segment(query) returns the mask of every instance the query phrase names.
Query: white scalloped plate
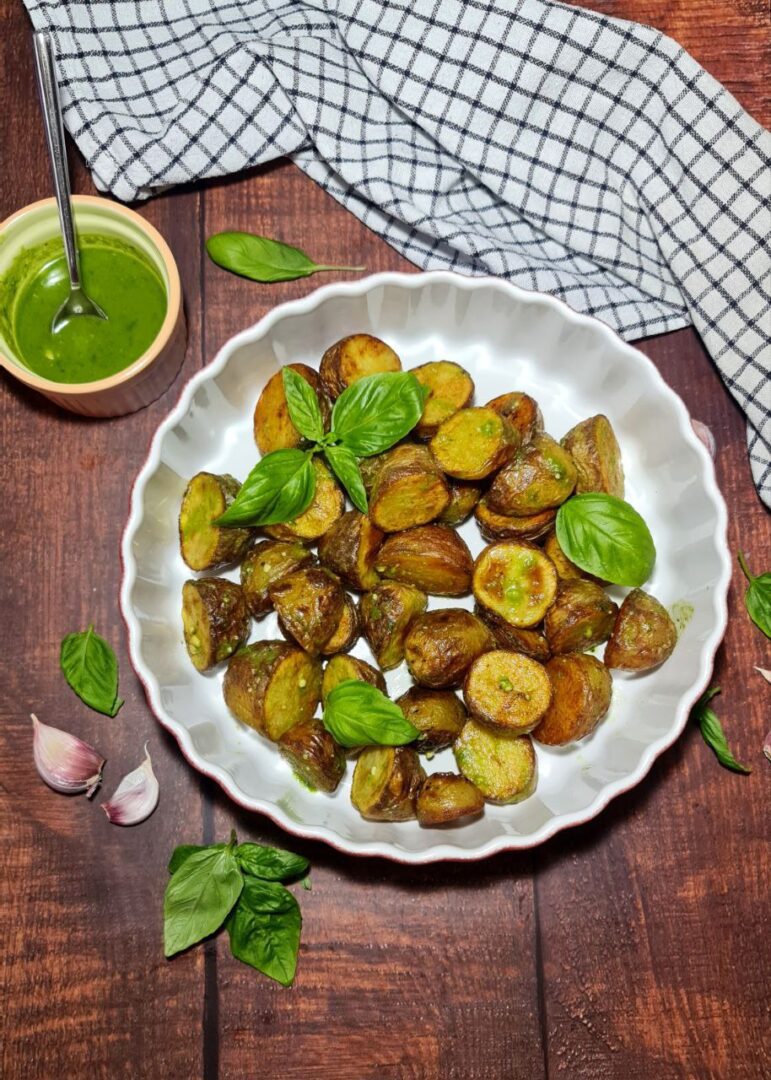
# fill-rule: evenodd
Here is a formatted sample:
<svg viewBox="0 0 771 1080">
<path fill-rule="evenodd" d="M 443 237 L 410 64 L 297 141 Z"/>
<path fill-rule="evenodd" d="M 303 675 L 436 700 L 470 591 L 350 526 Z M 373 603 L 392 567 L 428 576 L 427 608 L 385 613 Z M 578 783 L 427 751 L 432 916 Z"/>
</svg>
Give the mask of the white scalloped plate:
<svg viewBox="0 0 771 1080">
<path fill-rule="evenodd" d="M 598 814 L 614 796 L 635 786 L 683 730 L 691 706 L 705 687 L 726 625 L 726 598 L 731 566 L 726 540 L 726 512 L 708 453 L 693 432 L 687 410 L 650 361 L 598 320 L 578 314 L 554 298 L 521 290 L 498 279 L 474 279 L 440 272 L 419 274 L 378 274 L 354 283 L 332 285 L 276 309 L 260 322 L 229 340 L 212 363 L 191 379 L 177 404 L 155 434 L 147 460 L 136 481 L 122 547 L 124 566 L 121 603 L 128 628 L 131 658 L 157 719 L 175 736 L 186 758 L 243 806 L 265 814 L 291 833 L 324 841 L 346 852 L 420 863 L 449 859 L 475 860 L 502 850 L 527 848 Z M 692 605 L 693 611 L 671 660 L 647 676 L 615 675 L 611 712 L 591 737 L 563 750 L 538 747 L 539 782 L 534 795 L 518 805 L 487 806 L 483 817 L 471 823 L 444 829 L 421 829 L 416 822 L 374 823 L 363 820 L 349 802 L 351 768 L 335 795 L 313 793 L 298 783 L 274 746 L 230 716 L 221 695 L 222 670 L 204 677 L 193 670 L 183 644 L 180 611 L 181 587 L 190 574 L 177 551 L 177 514 L 187 479 L 199 470 L 228 471 L 242 479 L 257 459 L 252 437 L 252 410 L 267 379 L 283 364 L 298 360 L 316 367 L 324 349 L 343 335 L 366 330 L 391 343 L 407 368 L 438 358 L 452 358 L 471 372 L 480 403 L 512 388 L 529 392 L 542 404 L 547 430 L 558 438 L 578 420 L 601 411 L 608 415 L 619 437 L 627 480 L 627 498 L 649 522 L 659 554 L 647 587 L 666 605 Z M 280 637 L 273 615 L 253 626 L 252 639 Z M 389 691 L 399 693 L 410 684 L 404 665 L 388 675 Z M 460 530 L 476 555 L 483 544 L 473 521 Z M 429 762 L 430 771 L 454 768 L 450 750 Z M 361 641 L 353 652 L 372 660 Z M 447 599 L 431 598 L 429 607 L 447 606 Z"/>
</svg>

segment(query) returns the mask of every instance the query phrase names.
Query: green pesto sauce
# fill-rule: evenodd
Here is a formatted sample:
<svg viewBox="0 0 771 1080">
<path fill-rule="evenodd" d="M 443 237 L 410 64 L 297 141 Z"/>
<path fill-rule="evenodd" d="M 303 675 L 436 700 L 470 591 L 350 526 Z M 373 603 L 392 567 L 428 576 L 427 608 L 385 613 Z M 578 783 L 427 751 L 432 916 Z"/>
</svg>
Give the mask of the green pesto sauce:
<svg viewBox="0 0 771 1080">
<path fill-rule="evenodd" d="M 135 246 L 111 237 L 89 234 L 79 237 L 81 277 L 86 293 L 106 312 L 107 320 L 86 316 L 69 319 L 55 335 L 51 330 L 52 321 L 70 288 L 61 239 L 57 238 L 21 252 L 0 284 L 0 294 L 3 298 L 0 325 L 20 360 L 33 372 L 60 383 L 82 383 L 108 377 L 126 368 L 148 349 L 158 334 L 167 312 L 167 295 L 162 279 L 150 260 Z"/>
<path fill-rule="evenodd" d="M 671 605 L 669 613 L 677 628 L 678 634 L 682 633 L 689 623 L 694 613 L 694 607 L 691 603 L 684 601 L 676 601 Z"/>
</svg>

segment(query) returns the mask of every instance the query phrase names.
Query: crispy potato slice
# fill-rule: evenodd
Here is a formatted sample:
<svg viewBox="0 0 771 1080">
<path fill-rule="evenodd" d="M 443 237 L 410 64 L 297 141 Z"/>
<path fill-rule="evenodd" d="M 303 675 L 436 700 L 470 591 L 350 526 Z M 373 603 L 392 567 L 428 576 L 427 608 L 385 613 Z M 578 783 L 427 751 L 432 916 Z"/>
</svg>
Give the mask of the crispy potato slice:
<svg viewBox="0 0 771 1080">
<path fill-rule="evenodd" d="M 575 464 L 578 476 L 576 492 L 604 492 L 623 498 L 625 489 L 623 467 L 620 448 L 609 420 L 604 415 L 600 414 L 577 423 L 563 438 L 560 443 L 570 454 Z"/>
<path fill-rule="evenodd" d="M 415 433 L 422 438 L 430 438 L 435 434 L 440 424 L 460 409 L 468 405 L 474 394 L 474 383 L 468 372 L 459 365 L 450 361 L 443 360 L 427 363 L 415 368 L 412 372 L 419 382 L 430 390 L 422 415 L 415 429 Z"/>
<path fill-rule="evenodd" d="M 293 571 L 313 564 L 314 560 L 313 554 L 299 542 L 267 540 L 259 543 L 248 553 L 241 565 L 241 585 L 248 610 L 255 618 L 261 618 L 271 610 L 272 606 L 269 595 L 269 589 L 272 584 Z"/>
<path fill-rule="evenodd" d="M 229 657 L 241 646 L 248 636 L 249 620 L 242 590 L 238 585 L 223 578 L 209 577 L 185 582 L 182 592 L 182 617 L 185 642 L 191 660 L 197 671 L 205 671 Z"/>
<path fill-rule="evenodd" d="M 348 387 L 363 377 L 378 373 L 400 371 L 402 366 L 400 359 L 393 349 L 380 339 L 371 335 L 362 333 L 349 336 L 340 340 L 326 350 L 320 363 L 320 376 L 325 390 L 333 402 Z"/>
<path fill-rule="evenodd" d="M 490 509 L 500 514 L 528 516 L 559 506 L 568 498 L 575 488 L 577 472 L 569 453 L 547 434 L 539 434 L 534 437 L 494 479 L 487 494 L 487 499 Z"/>
<path fill-rule="evenodd" d="M 385 534 L 372 523 L 369 517 L 354 509 L 346 512 L 331 527 L 320 540 L 318 550 L 321 563 L 339 576 L 345 585 L 358 591 L 365 591 L 374 587 L 379 582 L 379 576 L 374 568 L 376 556 Z"/>
<path fill-rule="evenodd" d="M 580 580 L 560 583 L 554 603 L 545 616 L 544 627 L 547 640 L 552 654 L 557 655 L 566 653 L 587 651 L 609 639 L 619 608 L 598 584 Z"/>
<path fill-rule="evenodd" d="M 472 481 L 481 480 L 492 474 L 510 459 L 516 444 L 513 430 L 506 419 L 489 407 L 475 407 L 460 410 L 440 425 L 430 444 L 431 452 L 443 472 L 458 479 Z"/>
<path fill-rule="evenodd" d="M 369 500 L 369 515 L 375 525 L 385 532 L 396 532 L 431 521 L 445 509 L 450 501 L 450 490 L 448 484 L 426 446 L 404 443 L 383 454 L 374 479 Z"/>
<path fill-rule="evenodd" d="M 474 612 L 492 632 L 498 647 L 525 655 L 542 663 L 549 659 L 551 654 L 548 643 L 543 633 L 538 630 L 514 627 L 499 615 L 476 604 Z"/>
<path fill-rule="evenodd" d="M 415 617 L 407 633 L 404 644 L 404 655 L 413 678 L 421 685 L 436 689 L 451 688 L 460 686 L 467 670 L 474 660 L 484 652 L 495 647 L 494 637 L 481 620 L 462 608 L 446 608 L 432 611 Z"/>
<path fill-rule="evenodd" d="M 316 488 L 313 500 L 308 508 L 293 521 L 267 526 L 263 529 L 267 535 L 275 539 L 286 540 L 298 539 L 303 542 L 312 543 L 320 539 L 338 520 L 344 512 L 345 504 L 343 493 L 322 461 L 317 457 L 312 461 L 316 476 Z"/>
<path fill-rule="evenodd" d="M 473 559 L 467 546 L 457 532 L 446 526 L 431 524 L 417 527 L 388 537 L 380 549 L 376 562 L 376 570 L 381 576 L 414 586 L 431 595 L 460 597 L 471 592 L 473 565 Z"/>
<path fill-rule="evenodd" d="M 474 784 L 488 802 L 506 804 L 518 802 L 526 798 L 534 792 L 537 780 L 537 763 L 531 737 L 527 735 L 513 735 L 485 726 L 472 718 L 468 720 L 453 747 L 454 756 L 461 774 Z"/>
<path fill-rule="evenodd" d="M 556 516 L 556 509 L 548 509 L 535 514 L 524 516 L 515 516 L 499 514 L 491 508 L 486 497 L 480 500 L 475 511 L 475 517 L 481 533 L 489 541 L 509 539 L 522 540 L 535 540 L 547 533 L 552 526 Z"/>
<path fill-rule="evenodd" d="M 549 708 L 532 734 L 534 739 L 546 745 L 561 746 L 585 737 L 591 733 L 607 713 L 611 702 L 612 679 L 607 667 L 593 656 L 581 652 L 556 656 L 545 665 L 552 685 L 552 700 Z"/>
<path fill-rule="evenodd" d="M 223 691 L 226 704 L 238 719 L 276 742 L 293 724 L 311 719 L 318 705 L 321 685 L 321 663 L 296 646 L 284 641 L 261 641 L 245 646 L 230 659 L 224 678 Z"/>
<path fill-rule="evenodd" d="M 472 716 L 488 725 L 515 735 L 525 734 L 535 727 L 548 709 L 552 694 L 550 680 L 544 667 L 536 661 L 519 653 L 503 650 L 484 653 L 470 667 L 465 678 L 463 693 L 465 703 Z"/>
<path fill-rule="evenodd" d="M 326 704 L 327 698 L 334 688 L 344 681 L 354 679 L 366 682 L 374 686 L 382 692 L 386 693 L 386 683 L 382 673 L 364 660 L 343 654 L 336 654 L 329 660 L 324 671 L 321 690 L 322 698 L 322 704 Z"/>
<path fill-rule="evenodd" d="M 604 654 L 604 662 L 610 668 L 631 671 L 646 671 L 658 666 L 669 658 L 677 642 L 677 629 L 669 614 L 656 598 L 640 589 L 634 589 L 624 600 L 618 613 L 612 633 Z"/>
<path fill-rule="evenodd" d="M 415 750 L 406 746 L 394 747 L 377 746 L 366 748 L 358 758 L 354 772 L 351 791 L 351 801 L 364 818 L 375 821 L 402 821 L 415 817 L 415 805 L 417 794 L 426 775 Z"/>
<path fill-rule="evenodd" d="M 499 396 L 487 403 L 487 407 L 497 412 L 507 420 L 517 434 L 516 442 L 518 446 L 524 446 L 544 430 L 543 417 L 538 403 L 530 396 L 521 392 L 510 392 Z"/>
<path fill-rule="evenodd" d="M 270 586 L 269 593 L 271 601 L 277 612 L 281 629 L 311 655 L 318 655 L 337 631 L 342 617 L 345 603 L 345 594 L 338 578 L 325 568 L 310 566 L 288 574 Z"/>
<path fill-rule="evenodd" d="M 557 587 L 556 569 L 546 555 L 535 547 L 513 541 L 501 541 L 485 548 L 477 558 L 473 576 L 473 590 L 477 603 L 517 628 L 530 628 L 540 622 L 555 598 Z"/>
<path fill-rule="evenodd" d="M 323 655 L 328 656 L 346 652 L 353 647 L 360 635 L 360 622 L 358 608 L 352 597 L 345 593 L 343 609 L 336 629 L 321 650 Z"/>
<path fill-rule="evenodd" d="M 406 635 L 412 619 L 426 610 L 427 598 L 424 592 L 412 586 L 393 581 L 380 583 L 376 588 L 363 595 L 360 602 L 360 614 L 363 633 L 378 663 L 383 670 L 390 670 L 402 662 Z"/>
<path fill-rule="evenodd" d="M 467 482 L 453 480 L 449 482 L 450 500 L 448 504 L 435 521 L 456 528 L 470 517 L 479 501 L 483 490 L 478 485 Z"/>
<path fill-rule="evenodd" d="M 299 447 L 303 442 L 303 438 L 291 420 L 285 395 L 282 371 L 278 370 L 268 381 L 261 394 L 255 407 L 253 424 L 254 438 L 258 448 L 263 455 L 279 449 Z M 323 389 L 319 374 L 307 365 L 299 363 L 287 365 L 305 380 L 317 394 L 324 424 L 324 430 L 328 430 L 330 414 L 330 406 Z"/>
<path fill-rule="evenodd" d="M 404 715 L 421 733 L 414 743 L 415 749 L 421 753 L 432 754 L 451 745 L 461 730 L 468 717 L 465 707 L 457 695 L 450 690 L 435 690 L 414 686 L 397 700 L 396 704 L 401 708 Z"/>
<path fill-rule="evenodd" d="M 241 486 L 235 478 L 228 474 L 218 475 L 200 471 L 189 482 L 183 497 L 179 518 L 179 538 L 181 555 L 187 566 L 194 571 L 212 570 L 238 560 L 245 554 L 254 534 L 252 529 L 220 527 L 212 524 L 233 502 Z"/>
<path fill-rule="evenodd" d="M 551 530 L 545 539 L 543 547 L 544 551 L 553 563 L 560 581 L 589 580 L 593 581 L 597 580 L 570 561 L 564 553 L 556 536 L 556 531 Z"/>
<path fill-rule="evenodd" d="M 479 790 L 465 777 L 451 773 L 434 773 L 426 778 L 417 795 L 416 812 L 419 824 L 424 827 L 436 827 L 455 822 L 461 819 L 481 814 L 484 809 L 484 798 Z"/>
<path fill-rule="evenodd" d="M 283 757 L 288 760 L 299 779 L 310 788 L 330 793 L 336 790 L 346 769 L 346 756 L 344 750 L 327 730 L 319 719 L 308 719 L 292 725 L 281 737 L 278 742 L 278 748 Z"/>
</svg>

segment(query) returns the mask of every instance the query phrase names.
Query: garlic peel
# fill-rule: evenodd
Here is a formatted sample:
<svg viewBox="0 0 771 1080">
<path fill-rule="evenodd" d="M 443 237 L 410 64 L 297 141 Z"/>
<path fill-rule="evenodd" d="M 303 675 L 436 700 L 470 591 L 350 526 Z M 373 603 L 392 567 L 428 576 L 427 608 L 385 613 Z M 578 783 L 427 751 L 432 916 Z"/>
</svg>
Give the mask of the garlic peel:
<svg viewBox="0 0 771 1080">
<path fill-rule="evenodd" d="M 135 769 L 124 777 L 110 800 L 101 805 L 110 822 L 117 825 L 128 826 L 143 822 L 155 809 L 159 799 L 159 785 L 152 768 L 151 759 L 145 743 L 145 760 Z"/>
<path fill-rule="evenodd" d="M 105 759 L 91 746 L 72 734 L 41 722 L 35 715 L 31 714 L 33 726 L 33 754 L 37 771 L 46 784 L 56 791 L 67 794 L 86 793 L 88 798 L 94 793 L 101 782 Z"/>
</svg>

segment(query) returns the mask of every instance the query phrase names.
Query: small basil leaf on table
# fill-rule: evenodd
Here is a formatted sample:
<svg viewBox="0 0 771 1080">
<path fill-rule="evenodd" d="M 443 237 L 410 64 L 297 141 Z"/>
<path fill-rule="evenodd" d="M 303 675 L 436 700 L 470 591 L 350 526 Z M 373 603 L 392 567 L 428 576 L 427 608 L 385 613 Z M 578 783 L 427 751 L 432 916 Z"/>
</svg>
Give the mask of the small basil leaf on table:
<svg viewBox="0 0 771 1080">
<path fill-rule="evenodd" d="M 359 680 L 344 680 L 329 693 L 323 714 L 324 726 L 342 746 L 349 748 L 366 745 L 380 745 L 397 746 L 412 742 L 420 733 L 405 717 L 400 707 L 374 686 Z"/>
<path fill-rule="evenodd" d="M 206 242 L 206 249 L 211 259 L 222 268 L 249 279 L 265 283 L 289 281 L 308 276 L 318 272 L 335 270 L 362 271 L 365 267 L 339 266 L 315 263 L 300 249 L 263 236 L 237 231 L 227 231 L 210 236 Z"/>
<path fill-rule="evenodd" d="M 68 684 L 89 707 L 108 716 L 115 716 L 123 702 L 118 696 L 118 666 L 116 657 L 110 645 L 94 631 L 93 624 L 86 631 L 69 634 L 62 641 L 60 651 L 60 666 Z"/>
<path fill-rule="evenodd" d="M 325 448 L 325 456 L 337 477 L 347 492 L 354 506 L 364 514 L 368 513 L 368 500 L 360 470 L 356 457 L 347 447 L 341 445 L 337 446 L 330 445 Z"/>
<path fill-rule="evenodd" d="M 252 526 L 282 523 L 293 519 L 306 510 L 312 501 L 315 493 L 315 474 L 310 453 L 296 449 L 280 449 L 267 454 L 260 460 L 247 477 L 230 507 L 216 520 L 215 524 L 234 527 Z"/>
<path fill-rule="evenodd" d="M 739 552 L 738 558 L 741 568 L 749 583 L 745 596 L 745 605 L 752 621 L 767 637 L 771 637 L 771 573 L 766 573 L 756 576 L 751 575 L 743 553 Z"/>
<path fill-rule="evenodd" d="M 367 457 L 383 452 L 409 433 L 421 417 L 425 400 L 429 393 L 428 388 L 422 386 L 411 372 L 387 372 L 363 377 L 343 391 L 334 404 L 331 423 L 332 431 L 345 447 L 358 457 Z"/>
<path fill-rule="evenodd" d="M 302 921 L 299 907 L 293 895 L 280 883 L 249 877 L 244 880 L 243 890 L 227 922 L 232 954 L 237 958 L 285 986 L 291 985 L 295 975 Z"/>
<path fill-rule="evenodd" d="M 567 558 L 585 571 L 607 582 L 630 587 L 640 587 L 648 578 L 652 570 L 656 554 L 653 540 L 645 521 L 630 504 L 615 496 L 602 493 L 586 493 L 571 497 L 559 508 L 556 521 L 556 533 L 559 544 Z"/>
<path fill-rule="evenodd" d="M 236 902 L 242 890 L 243 879 L 230 844 L 222 849 L 217 845 L 189 854 L 169 880 L 164 899 L 164 951 L 167 958 L 185 949 L 213 933 L 221 926 Z"/>
<path fill-rule="evenodd" d="M 720 688 L 715 687 L 707 691 L 694 707 L 692 714 L 699 724 L 704 741 L 713 750 L 722 766 L 730 770 L 744 774 L 749 774 L 751 769 L 739 763 L 733 756 L 729 748 L 720 720 L 709 705 L 712 698 L 720 692 Z"/>
<path fill-rule="evenodd" d="M 305 875 L 310 865 L 306 858 L 284 850 L 247 842 L 239 845 L 235 850 L 236 858 L 241 869 L 245 873 L 264 880 L 282 881 Z"/>
<path fill-rule="evenodd" d="M 226 846 L 224 843 L 210 845 L 180 845 L 176 847 L 169 861 L 168 870 L 169 874 L 174 874 L 192 854 L 199 851 L 208 850 L 224 850 Z"/>
<path fill-rule="evenodd" d="M 284 367 L 282 371 L 284 390 L 291 421 L 297 429 L 305 438 L 318 443 L 324 436 L 323 420 L 316 392 L 305 379 L 290 367 Z"/>
</svg>

